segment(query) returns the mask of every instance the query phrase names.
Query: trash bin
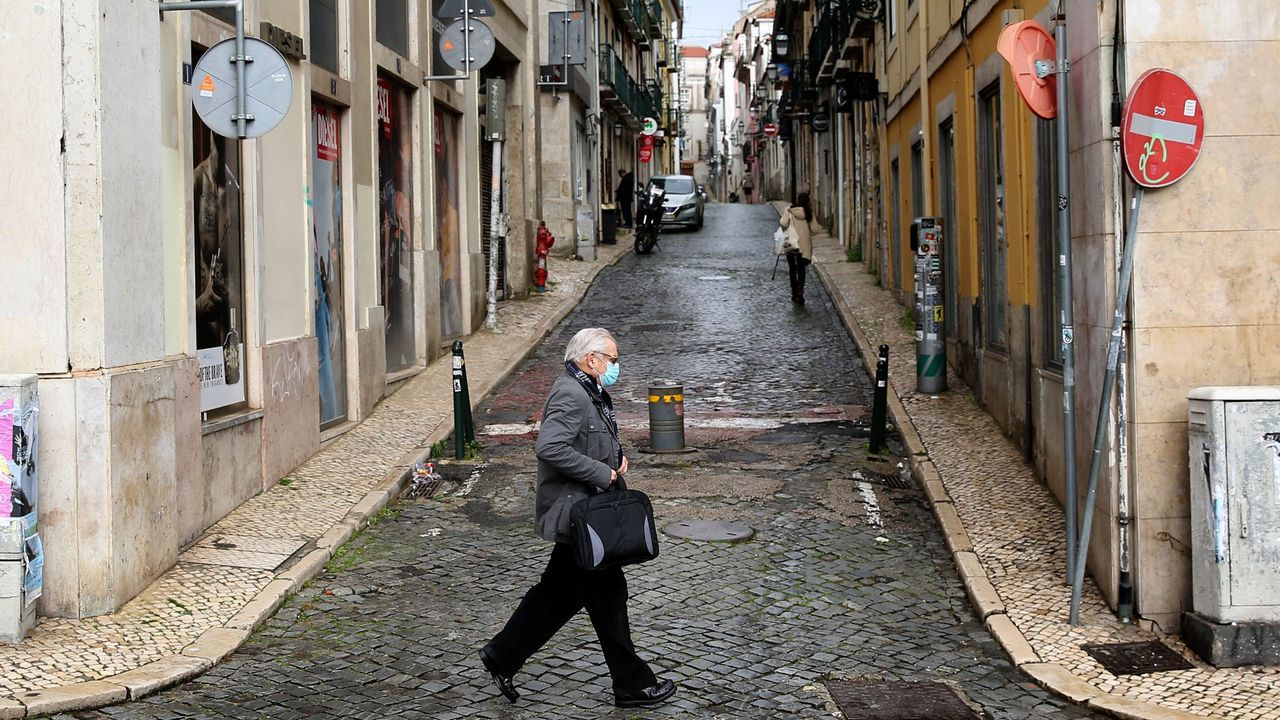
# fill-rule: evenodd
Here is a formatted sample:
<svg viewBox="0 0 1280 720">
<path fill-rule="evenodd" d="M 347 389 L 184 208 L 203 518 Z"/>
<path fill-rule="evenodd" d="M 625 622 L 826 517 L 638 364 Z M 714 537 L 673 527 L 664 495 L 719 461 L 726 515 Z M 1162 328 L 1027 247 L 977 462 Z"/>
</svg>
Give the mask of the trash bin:
<svg viewBox="0 0 1280 720">
<path fill-rule="evenodd" d="M 617 243 L 617 210 L 615 205 L 611 204 L 603 204 L 601 213 L 602 221 L 602 230 L 601 243 L 613 245 Z"/>
</svg>

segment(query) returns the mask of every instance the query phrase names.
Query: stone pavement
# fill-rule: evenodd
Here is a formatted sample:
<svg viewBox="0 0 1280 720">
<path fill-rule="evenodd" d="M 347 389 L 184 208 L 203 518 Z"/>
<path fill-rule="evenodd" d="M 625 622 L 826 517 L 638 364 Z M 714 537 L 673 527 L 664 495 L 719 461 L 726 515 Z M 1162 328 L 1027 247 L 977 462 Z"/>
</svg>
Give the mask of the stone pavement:
<svg viewBox="0 0 1280 720">
<path fill-rule="evenodd" d="M 377 406 L 371 416 L 331 442 L 272 489 L 252 498 L 212 527 L 201 541 L 181 555 L 177 564 L 116 614 L 80 620 L 43 617 L 21 645 L 0 647 L 0 719 L 102 705 L 148 693 L 206 670 L 241 644 L 255 627 L 329 560 L 333 552 L 400 491 L 406 470 L 452 430 L 451 359 L 447 355 L 433 363 Z M 499 305 L 499 336 L 482 329 L 466 340 L 468 378 L 474 401 L 481 399 L 578 303 L 598 272 L 630 250 L 628 245 L 601 246 L 596 263 L 551 258 L 548 293 Z"/>
<path fill-rule="evenodd" d="M 317 577 L 291 597 L 232 657 L 193 680 L 134 702 L 73 715 L 77 720 L 270 717 L 427 718 L 760 720 L 839 717 L 826 684 L 840 681 L 918 683 L 957 690 L 987 720 L 1069 720 L 1098 715 L 1052 696 L 1018 673 L 971 609 L 923 490 L 903 483 L 895 462 L 873 465 L 866 456 L 866 422 L 872 387 L 857 351 L 820 283 L 811 283 L 805 308 L 789 303 L 785 277 L 770 281 L 773 214 L 767 206 L 712 205 L 702 232 L 664 234 L 660 254 L 627 257 L 602 273 L 581 304 L 476 410 L 477 432 L 484 446 L 477 461 L 440 463 L 447 483 L 433 498 L 398 501 L 374 517 L 378 521 L 340 548 Z M 653 498 L 658 525 L 695 519 L 727 520 L 754 528 L 754 538 L 736 543 L 699 542 L 662 535 L 659 559 L 627 570 L 633 633 L 640 654 L 681 687 L 672 701 L 652 710 L 621 710 L 611 706 L 610 681 L 588 620 L 578 616 L 515 676 L 523 697 L 513 706 L 496 696 L 475 651 L 498 630 L 546 562 L 549 546 L 531 535 L 536 471 L 530 450 L 547 387 L 561 372 L 564 342 L 582 326 L 606 326 L 618 333 L 622 376 L 613 393 L 633 469 L 627 480 Z M 685 428 L 692 454 L 646 454 L 647 380 L 667 376 L 686 383 Z M 901 685 L 876 719 L 921 717 L 917 684 Z M 967 712 L 930 719 L 976 718 Z M 900 463 L 905 448 L 890 445 Z"/>
<path fill-rule="evenodd" d="M 1062 582 L 1064 521 L 1060 506 L 988 415 L 970 399 L 972 395 L 960 379 L 949 378 L 950 391 L 934 396 L 915 393 L 914 334 L 898 324 L 904 308 L 879 287 L 861 263 L 848 263 L 836 240 L 824 234 L 815 239 L 815 267 L 857 338 L 863 357 L 873 358 L 880 343 L 890 346 L 891 409 L 911 452 L 913 470 L 926 489 L 975 606 L 1020 669 L 1052 691 L 1120 717 L 1170 719 L 1199 717 L 1238 720 L 1275 720 L 1280 717 L 1280 668 L 1215 668 L 1200 661 L 1175 635 L 1118 622 L 1091 581 L 1086 583 L 1079 628 L 1067 623 L 1070 589 Z M 1080 648 L 1083 644 L 1141 641 L 1159 638 L 1195 664 L 1196 669 L 1114 677 Z M 775 202 L 778 212 L 787 206 Z"/>
</svg>

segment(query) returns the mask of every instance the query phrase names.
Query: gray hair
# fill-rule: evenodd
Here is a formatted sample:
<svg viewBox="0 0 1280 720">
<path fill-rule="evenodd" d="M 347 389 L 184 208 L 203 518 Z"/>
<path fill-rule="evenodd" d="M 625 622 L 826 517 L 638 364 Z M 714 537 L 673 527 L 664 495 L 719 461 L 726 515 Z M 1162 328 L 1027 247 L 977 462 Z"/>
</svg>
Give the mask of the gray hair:
<svg viewBox="0 0 1280 720">
<path fill-rule="evenodd" d="M 584 328 L 576 333 L 566 346 L 565 355 L 565 362 L 576 362 L 592 353 L 602 353 L 606 351 L 608 342 L 614 339 L 611 333 L 603 328 Z"/>
</svg>

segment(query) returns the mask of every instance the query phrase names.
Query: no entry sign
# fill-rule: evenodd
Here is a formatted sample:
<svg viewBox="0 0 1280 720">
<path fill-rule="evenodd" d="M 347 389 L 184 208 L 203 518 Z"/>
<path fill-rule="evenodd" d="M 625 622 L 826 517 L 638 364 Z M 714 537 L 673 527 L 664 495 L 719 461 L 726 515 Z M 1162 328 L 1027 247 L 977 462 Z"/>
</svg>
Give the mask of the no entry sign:
<svg viewBox="0 0 1280 720">
<path fill-rule="evenodd" d="M 1204 134 L 1204 118 L 1203 109 L 1196 94 L 1182 78 L 1167 69 L 1151 69 L 1142 74 L 1132 88 L 1127 99 L 1122 124 L 1122 139 L 1126 168 L 1140 186 L 1155 188 L 1168 186 L 1185 176 L 1198 158 Z"/>
<path fill-rule="evenodd" d="M 775 123 L 769 122 L 764 124 L 763 129 L 763 134 L 767 137 L 775 137 L 778 133 L 778 127 Z"/>
</svg>

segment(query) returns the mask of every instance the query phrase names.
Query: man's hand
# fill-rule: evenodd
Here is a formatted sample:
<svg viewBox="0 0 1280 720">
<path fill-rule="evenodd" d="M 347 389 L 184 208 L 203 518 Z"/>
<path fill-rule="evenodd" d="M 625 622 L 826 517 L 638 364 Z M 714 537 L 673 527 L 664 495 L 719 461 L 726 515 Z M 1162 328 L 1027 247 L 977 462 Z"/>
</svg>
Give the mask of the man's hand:
<svg viewBox="0 0 1280 720">
<path fill-rule="evenodd" d="M 620 467 L 616 474 L 621 475 L 626 475 L 629 467 L 628 459 L 624 456 L 622 459 Z"/>
</svg>

